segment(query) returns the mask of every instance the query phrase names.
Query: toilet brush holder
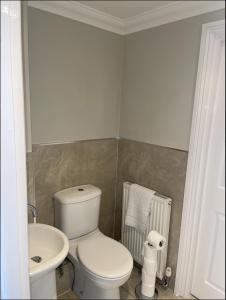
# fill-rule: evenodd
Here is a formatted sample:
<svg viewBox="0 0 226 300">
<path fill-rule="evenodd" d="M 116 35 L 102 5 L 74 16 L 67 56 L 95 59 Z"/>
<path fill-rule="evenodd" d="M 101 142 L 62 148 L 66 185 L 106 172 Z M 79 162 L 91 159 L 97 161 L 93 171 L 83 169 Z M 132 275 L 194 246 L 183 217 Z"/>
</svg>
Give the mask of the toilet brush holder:
<svg viewBox="0 0 226 300">
<path fill-rule="evenodd" d="M 142 285 L 141 281 L 136 287 L 135 290 L 135 294 L 137 298 L 137 299 L 141 300 L 156 299 L 158 298 L 158 291 L 155 287 L 155 291 L 154 296 L 150 297 L 148 297 L 142 294 L 141 289 L 141 283 Z"/>
</svg>

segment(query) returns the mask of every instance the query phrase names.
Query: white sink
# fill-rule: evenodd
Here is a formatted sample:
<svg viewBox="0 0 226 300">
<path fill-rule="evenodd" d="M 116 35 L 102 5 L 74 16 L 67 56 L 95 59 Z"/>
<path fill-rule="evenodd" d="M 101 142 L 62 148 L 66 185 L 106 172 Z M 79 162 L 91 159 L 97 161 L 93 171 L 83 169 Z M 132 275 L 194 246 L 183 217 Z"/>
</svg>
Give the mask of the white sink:
<svg viewBox="0 0 226 300">
<path fill-rule="evenodd" d="M 34 224 L 33 223 L 28 225 L 29 237 L 29 270 L 31 289 L 31 299 L 56 299 L 56 287 L 55 270 L 63 261 L 67 255 L 69 248 L 69 244 L 68 239 L 64 233 L 52 226 L 38 223 Z M 36 263 L 34 260 L 40 261 Z"/>
</svg>

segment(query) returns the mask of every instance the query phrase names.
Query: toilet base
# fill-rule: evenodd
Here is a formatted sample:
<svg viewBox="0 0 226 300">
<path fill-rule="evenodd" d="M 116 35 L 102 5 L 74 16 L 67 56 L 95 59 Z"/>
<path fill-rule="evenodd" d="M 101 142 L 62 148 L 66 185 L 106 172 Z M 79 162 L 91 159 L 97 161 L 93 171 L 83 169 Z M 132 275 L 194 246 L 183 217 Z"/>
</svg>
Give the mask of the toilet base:
<svg viewBox="0 0 226 300">
<path fill-rule="evenodd" d="M 74 272 L 75 276 L 73 289 L 75 293 L 79 299 L 120 299 L 119 287 L 123 285 L 129 278 L 131 274 L 133 265 L 131 257 L 131 268 L 126 274 L 121 277 L 113 278 L 106 278 L 91 272 L 79 259 L 77 255 L 78 244 L 84 240 L 91 239 L 97 239 L 101 237 L 103 238 L 110 239 L 106 237 L 97 229 L 96 231 L 84 237 L 79 238 L 70 240 L 70 246 L 68 256 L 74 267 Z M 132 255 L 130 255 L 128 251 L 128 258 Z"/>
<path fill-rule="evenodd" d="M 89 278 L 85 275 L 85 273 L 81 267 L 77 264 L 78 265 L 74 266 L 75 272 L 75 280 L 74 284 L 73 289 L 75 293 L 78 297 L 80 299 L 120 299 L 120 294 L 119 289 L 118 287 L 110 289 L 107 289 L 101 288 L 97 285 Z"/>
</svg>

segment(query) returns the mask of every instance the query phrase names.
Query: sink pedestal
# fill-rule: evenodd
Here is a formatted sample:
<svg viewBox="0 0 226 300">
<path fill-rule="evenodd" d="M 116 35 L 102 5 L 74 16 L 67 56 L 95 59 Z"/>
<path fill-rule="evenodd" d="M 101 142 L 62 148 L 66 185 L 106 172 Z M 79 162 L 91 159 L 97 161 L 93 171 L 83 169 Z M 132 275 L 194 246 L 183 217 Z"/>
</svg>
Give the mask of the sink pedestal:
<svg viewBox="0 0 226 300">
<path fill-rule="evenodd" d="M 68 253 L 69 247 L 69 243 L 68 239 L 63 232 L 52 226 L 44 224 L 37 223 L 33 224 L 29 224 L 28 228 L 29 240 L 29 269 L 30 281 L 31 299 L 57 299 L 56 282 L 56 278 L 55 271 L 58 266 L 63 262 L 66 257 Z"/>
<path fill-rule="evenodd" d="M 55 270 L 52 270 L 52 271 L 38 278 L 31 278 L 30 281 L 31 295 L 31 299 L 57 299 L 56 283 L 56 279 Z"/>
</svg>

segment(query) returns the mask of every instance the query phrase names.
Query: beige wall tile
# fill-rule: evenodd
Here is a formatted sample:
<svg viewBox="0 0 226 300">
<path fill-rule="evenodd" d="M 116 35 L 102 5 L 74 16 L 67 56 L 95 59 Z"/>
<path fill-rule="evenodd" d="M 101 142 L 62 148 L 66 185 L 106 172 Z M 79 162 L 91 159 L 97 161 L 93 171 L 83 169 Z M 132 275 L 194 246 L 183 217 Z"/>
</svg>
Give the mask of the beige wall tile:
<svg viewBox="0 0 226 300">
<path fill-rule="evenodd" d="M 187 152 L 163 147 L 134 141 L 121 139 L 119 143 L 118 158 L 118 181 L 116 213 L 115 232 L 115 238 L 120 240 L 121 222 L 122 198 L 123 182 L 128 181 L 133 182 L 152 189 L 162 194 L 172 198 L 172 205 L 169 240 L 168 257 L 168 265 L 172 266 L 173 274 L 171 285 L 174 286 L 176 268 L 179 243 L 180 230 L 185 180 L 187 161 Z"/>
<path fill-rule="evenodd" d="M 36 204 L 38 212 L 38 221 L 52 225 L 54 224 L 53 203 L 53 196 L 55 192 L 70 187 L 83 184 L 92 184 L 101 188 L 102 192 L 100 215 L 100 223 L 103 227 L 105 233 L 111 236 L 113 235 L 113 229 L 115 201 L 116 169 L 117 165 L 116 161 L 117 157 L 117 141 L 114 139 L 108 139 L 104 140 L 100 140 L 82 141 L 73 143 L 45 145 L 34 145 L 33 149 L 35 176 L 35 190 Z M 113 219 L 109 223 L 109 216 Z"/>
<path fill-rule="evenodd" d="M 114 211 L 109 215 L 105 216 L 101 216 L 100 214 L 99 225 L 100 230 L 104 233 L 104 234 L 113 238 L 114 236 Z"/>
<path fill-rule="evenodd" d="M 31 204 L 35 205 L 35 189 L 34 174 L 33 161 L 32 156 L 32 152 L 28 152 L 26 156 L 27 168 L 27 191 L 28 203 Z"/>
<path fill-rule="evenodd" d="M 28 188 L 33 202 L 36 206 L 38 211 L 38 222 L 54 225 L 54 217 L 53 194 L 62 189 L 82 184 L 90 183 L 101 188 L 102 192 L 99 226 L 103 233 L 118 240 L 121 236 L 122 186 L 124 181 L 130 181 L 153 189 L 173 199 L 170 228 L 168 260 L 168 264 L 173 268 L 173 277 L 171 283 L 173 287 L 177 261 L 184 188 L 187 160 L 187 152 L 144 143 L 122 139 L 118 141 L 114 139 L 107 139 L 105 140 L 98 140 L 84 141 L 72 143 L 49 145 L 33 145 L 33 154 L 28 154 L 27 158 L 28 170 Z M 117 188 L 117 197 L 115 200 L 115 193 Z M 117 163 L 117 154 L 118 156 L 118 166 Z"/>
<path fill-rule="evenodd" d="M 28 152 L 26 155 L 26 159 L 27 177 L 27 203 L 35 206 L 35 187 L 34 172 L 33 163 L 32 152 Z M 30 208 L 29 210 L 28 208 L 28 223 L 33 222 L 33 219 Z"/>
<path fill-rule="evenodd" d="M 117 140 L 113 139 L 106 139 L 102 140 L 97 140 L 83 141 L 71 143 L 46 145 L 33 145 L 33 172 L 29 171 L 29 177 L 34 176 L 35 190 L 35 200 L 38 213 L 38 222 L 54 225 L 54 209 L 53 196 L 55 192 L 70 187 L 83 184 L 92 184 L 101 188 L 102 192 L 100 213 L 99 226 L 102 232 L 106 235 L 113 237 L 114 231 L 115 190 L 116 186 L 117 150 Z M 69 289 L 72 279 L 72 273 L 69 265 L 64 266 L 64 274 L 62 278 L 57 277 L 57 286 L 58 294 L 61 294 Z M 28 163 L 30 168 L 30 159 Z"/>
</svg>

